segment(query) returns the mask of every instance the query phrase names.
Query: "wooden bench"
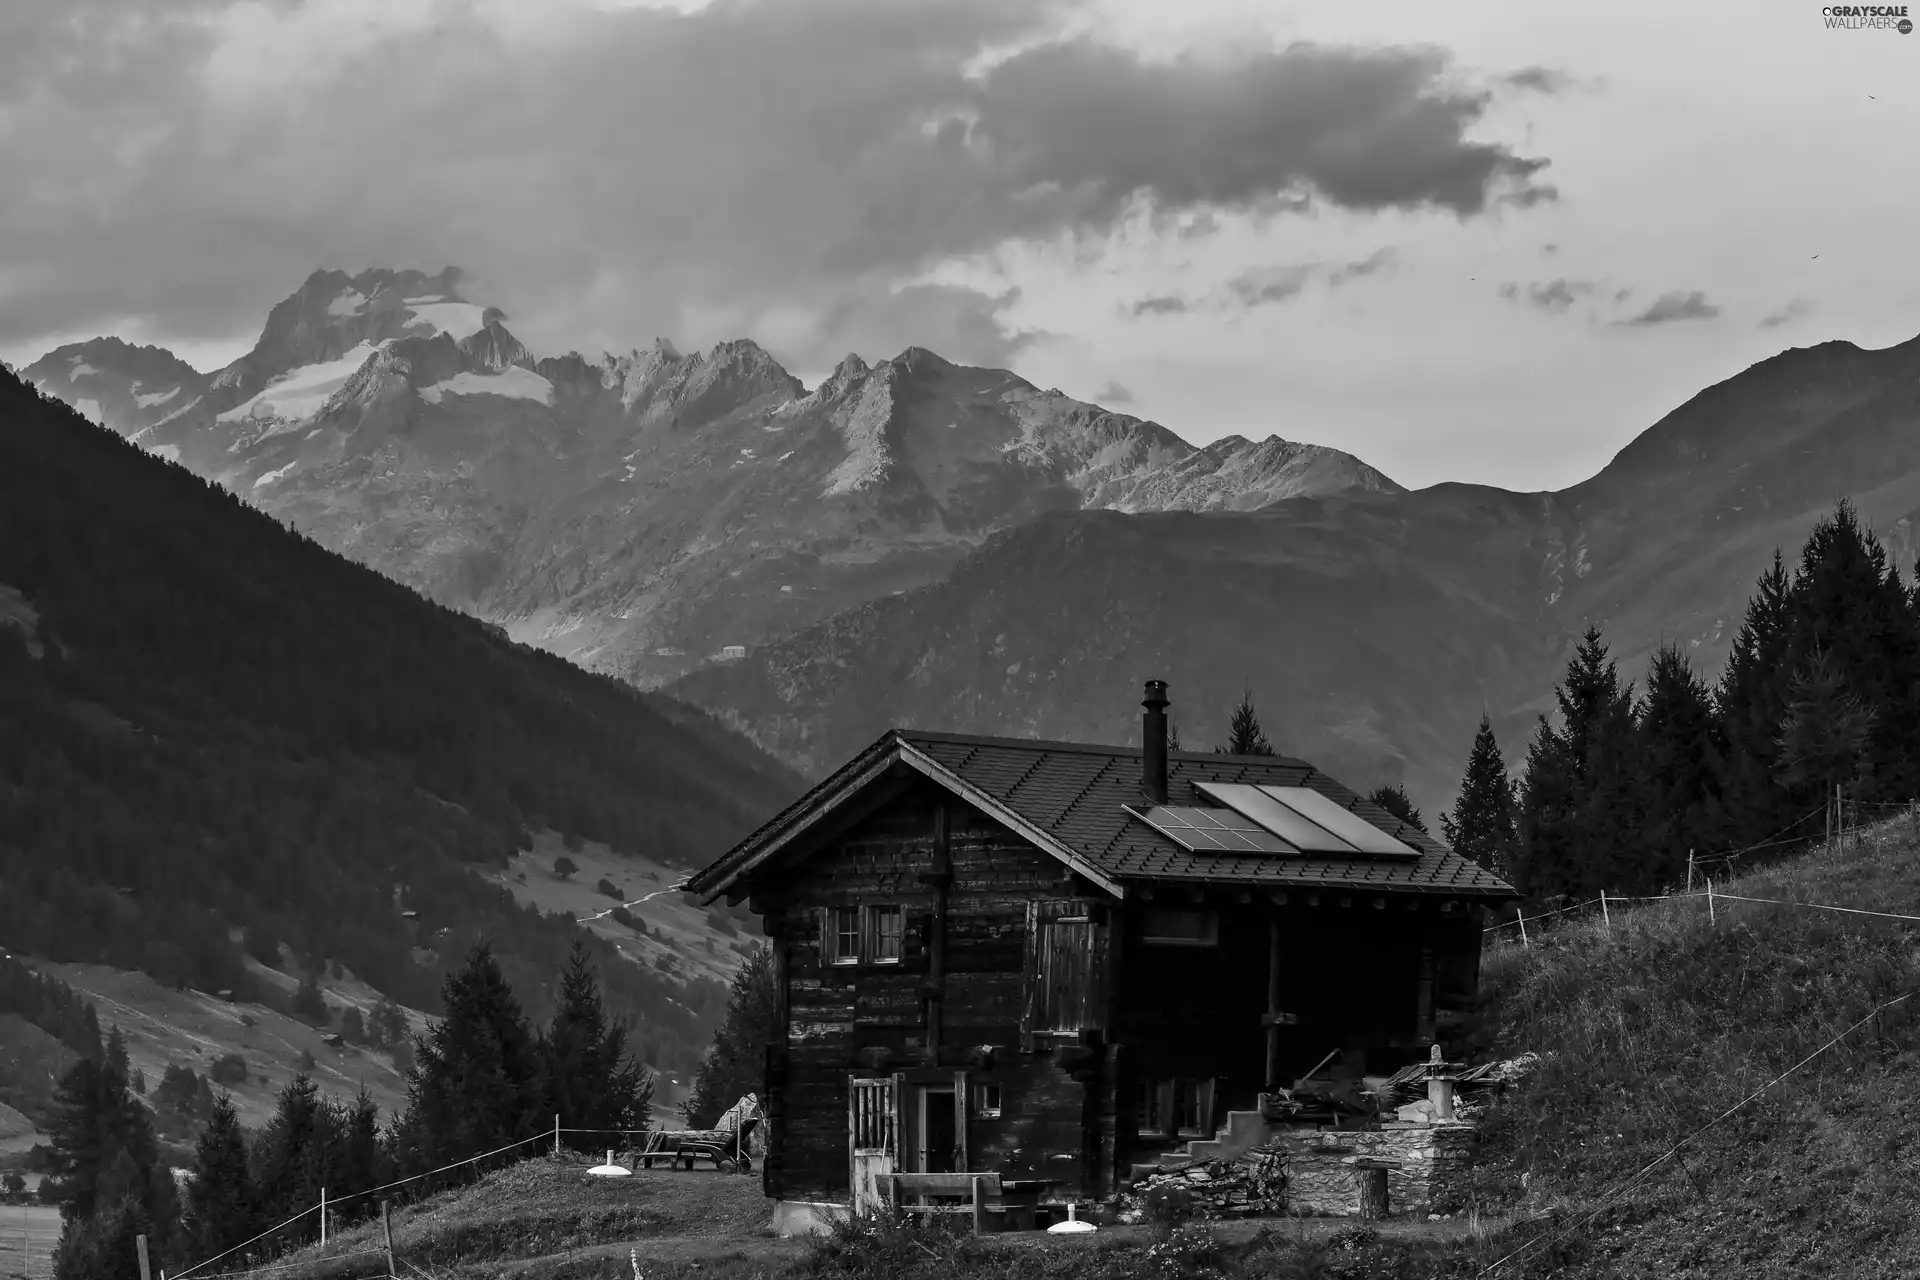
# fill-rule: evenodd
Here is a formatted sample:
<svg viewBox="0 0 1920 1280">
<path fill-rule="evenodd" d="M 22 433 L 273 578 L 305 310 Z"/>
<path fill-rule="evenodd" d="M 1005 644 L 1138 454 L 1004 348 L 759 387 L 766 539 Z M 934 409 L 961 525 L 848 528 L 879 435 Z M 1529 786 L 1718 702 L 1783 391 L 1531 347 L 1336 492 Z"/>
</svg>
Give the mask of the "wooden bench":
<svg viewBox="0 0 1920 1280">
<path fill-rule="evenodd" d="M 882 1176 L 881 1180 L 889 1184 L 890 1198 L 895 1211 L 903 1214 L 971 1213 L 974 1234 L 982 1233 L 989 1215 L 998 1220 L 1016 1207 L 1007 1204 L 999 1173 L 898 1173 Z M 941 1197 L 948 1203 L 934 1203 L 929 1197 Z"/>
<path fill-rule="evenodd" d="M 716 1170 L 724 1163 L 737 1173 L 751 1170 L 751 1161 L 748 1152 L 749 1138 L 759 1120 L 754 1117 L 745 1121 L 736 1133 L 722 1130 L 688 1131 L 657 1130 L 650 1133 L 643 1149 L 636 1157 L 642 1166 L 651 1169 L 657 1161 L 692 1170 L 699 1159 L 711 1160 Z"/>
</svg>

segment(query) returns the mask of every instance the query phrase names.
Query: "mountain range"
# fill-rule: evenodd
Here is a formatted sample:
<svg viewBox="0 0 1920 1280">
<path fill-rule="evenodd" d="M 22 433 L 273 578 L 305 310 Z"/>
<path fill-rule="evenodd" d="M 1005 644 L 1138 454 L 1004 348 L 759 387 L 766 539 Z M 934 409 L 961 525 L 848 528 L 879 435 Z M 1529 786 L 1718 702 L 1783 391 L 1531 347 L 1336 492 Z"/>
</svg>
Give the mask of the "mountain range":
<svg viewBox="0 0 1920 1280">
<path fill-rule="evenodd" d="M 1231 437 L 1197 448 L 1163 427 L 912 347 L 876 365 L 852 356 L 810 390 L 750 341 L 683 356 L 665 341 L 623 356 L 536 358 L 507 331 L 503 314 L 462 297 L 459 272 L 319 272 L 271 312 L 255 349 L 227 369 L 203 376 L 161 351 L 102 340 L 58 349 L 22 371 L 27 379 L 127 437 L 233 489 L 327 545 L 542 648 L 702 705 L 804 771 L 826 769 L 892 724 L 1128 741 L 1138 713 L 1130 694 L 1146 674 L 1168 678 L 1189 746 L 1221 739 L 1229 706 L 1251 687 L 1273 738 L 1360 786 L 1400 781 L 1429 809 L 1450 799 L 1478 715 L 1488 712 L 1515 757 L 1577 636 L 1590 623 L 1604 627 L 1630 678 L 1661 638 L 1682 639 L 1712 676 L 1773 547 L 1796 545 L 1815 516 L 1849 495 L 1906 565 L 1920 496 L 1920 341 L 1872 352 L 1840 341 L 1785 352 L 1702 392 L 1637 437 L 1595 477 L 1561 492 L 1520 493 L 1460 483 L 1409 491 L 1350 454 L 1321 446 Z"/>
<path fill-rule="evenodd" d="M 852 354 L 810 391 L 752 341 L 723 342 L 703 354 L 681 354 L 667 340 L 621 356 L 536 358 L 505 328 L 503 312 L 466 301 L 452 268 L 432 276 L 412 271 L 317 272 L 270 313 L 255 348 L 227 368 L 205 376 L 160 350 L 103 339 L 58 348 L 22 371 L 28 381 L 137 443 L 231 489 L 324 543 L 438 600 L 499 624 L 513 637 L 649 686 L 688 672 L 730 646 L 753 647 L 872 599 L 936 582 L 991 535 L 1055 510 L 1247 510 L 1296 496 L 1400 488 L 1352 456 L 1318 446 L 1231 438 L 1197 449 L 1163 427 L 1037 388 L 1006 371 L 958 367 L 919 347 L 873 366 Z"/>
</svg>

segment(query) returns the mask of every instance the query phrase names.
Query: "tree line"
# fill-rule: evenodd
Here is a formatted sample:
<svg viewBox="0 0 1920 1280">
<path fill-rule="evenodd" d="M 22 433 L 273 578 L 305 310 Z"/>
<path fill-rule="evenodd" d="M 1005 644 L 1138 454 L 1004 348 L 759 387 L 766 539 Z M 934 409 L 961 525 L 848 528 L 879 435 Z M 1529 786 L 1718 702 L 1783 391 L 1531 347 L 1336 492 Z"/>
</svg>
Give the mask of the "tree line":
<svg viewBox="0 0 1920 1280">
<path fill-rule="evenodd" d="M 1759 579 L 1719 680 L 1709 684 L 1680 643 L 1668 641 L 1654 653 L 1640 688 L 1622 678 L 1598 627 L 1585 631 L 1555 692 L 1557 716 L 1541 715 L 1518 778 L 1510 776 L 1489 721 L 1482 716 L 1455 805 L 1440 821 L 1454 849 L 1502 875 L 1529 899 L 1659 893 L 1684 882 L 1690 852 L 1701 859 L 1744 850 L 1750 857 L 1768 857 L 1820 839 L 1836 788 L 1845 805 L 1904 803 L 1920 792 L 1920 594 L 1905 584 L 1878 539 L 1845 501 L 1813 527 L 1791 571 L 1779 551 Z"/>
<path fill-rule="evenodd" d="M 167 1072 L 154 1103 L 206 1109 L 184 1193 L 176 1189 L 116 1027 L 94 1053 L 82 1057 L 61 1077 L 52 1129 L 52 1173 L 41 1194 L 60 1206 L 63 1228 L 55 1257 L 55 1280 L 100 1280 L 127 1275 L 139 1235 L 147 1235 L 153 1267 L 173 1271 L 238 1248 L 220 1271 L 259 1261 L 316 1239 L 317 1223 L 310 1220 L 249 1245 L 255 1236 L 316 1205 L 327 1188 L 330 1218 L 344 1224 L 378 1215 L 378 1197 L 357 1194 L 549 1132 L 557 1115 L 563 1128 L 600 1131 L 645 1129 L 650 1117 L 654 1078 L 629 1052 L 627 1023 L 607 1013 L 590 954 L 576 946 L 561 976 L 561 997 L 551 1021 L 536 1033 L 489 947 L 481 942 L 446 980 L 441 1000 L 447 1013 L 416 1040 L 405 1111 L 385 1126 L 364 1086 L 352 1100 L 327 1097 L 303 1071 L 280 1091 L 272 1118 L 255 1133 L 244 1129 L 230 1093 L 208 1095 L 176 1070 Z M 430 1193 L 445 1184 L 429 1179 L 386 1193 L 391 1200 Z M 592 1151 L 602 1134 L 562 1134 L 563 1145 Z M 531 1142 L 497 1159 L 496 1165 L 547 1150 Z"/>
</svg>

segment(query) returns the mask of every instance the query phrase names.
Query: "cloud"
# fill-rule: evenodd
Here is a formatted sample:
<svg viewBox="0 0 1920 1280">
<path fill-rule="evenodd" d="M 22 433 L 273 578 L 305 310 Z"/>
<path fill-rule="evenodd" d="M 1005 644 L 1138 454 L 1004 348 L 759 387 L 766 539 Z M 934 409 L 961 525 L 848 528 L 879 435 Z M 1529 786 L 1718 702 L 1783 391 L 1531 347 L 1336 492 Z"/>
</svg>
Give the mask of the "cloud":
<svg viewBox="0 0 1920 1280">
<path fill-rule="evenodd" d="M 19 180 L 0 185 L 0 343 L 152 320 L 183 341 L 246 333 L 315 266 L 462 264 L 474 296 L 503 305 L 538 349 L 621 347 L 660 332 L 691 342 L 779 331 L 783 359 L 811 365 L 861 341 L 879 355 L 948 335 L 955 359 L 1003 360 L 1007 303 L 951 285 L 902 294 L 940 264 L 1018 242 L 1104 237 L 1143 208 L 1196 228 L 1227 212 L 1441 210 L 1463 216 L 1552 198 L 1539 176 L 1547 162 L 1485 138 L 1491 94 L 1459 87 L 1444 50 L 1297 45 L 1212 57 L 1147 58 L 1070 30 L 1068 0 L 716 0 L 692 13 L 561 0 L 342 0 L 324 7 L 259 0 L 73 0 L 73 4 L 12 6 L 0 24 L 0 132 Z"/>
<path fill-rule="evenodd" d="M 1093 402 L 1105 406 L 1122 406 L 1136 403 L 1135 397 L 1131 391 L 1117 381 L 1110 380 L 1095 393 L 1092 398 Z"/>
<path fill-rule="evenodd" d="M 1644 311 L 1638 315 L 1618 323 L 1633 327 L 1647 327 L 1679 321 L 1714 318 L 1720 314 L 1720 307 L 1709 302 L 1702 290 L 1688 291 L 1670 291 L 1662 294 Z"/>
<path fill-rule="evenodd" d="M 1156 295 L 1140 299 L 1133 303 L 1128 310 L 1132 316 L 1182 314 L 1191 309 L 1192 305 L 1187 299 L 1176 295 Z"/>
<path fill-rule="evenodd" d="M 1792 300 L 1781 309 L 1766 316 L 1759 323 L 1759 328 L 1766 329 L 1777 327 L 1799 320 L 1810 314 L 1814 308 L 1810 300 L 1799 298 Z"/>
<path fill-rule="evenodd" d="M 1277 265 L 1250 269 L 1227 282 L 1226 291 L 1230 301 L 1244 307 L 1248 307 L 1285 301 L 1300 294 L 1313 279 L 1323 279 L 1330 288 L 1336 288 L 1352 280 L 1391 270 L 1398 262 L 1397 250 L 1386 246 L 1363 259 L 1336 265 L 1320 262 Z"/>
<path fill-rule="evenodd" d="M 1568 91 L 1583 83 L 1568 73 L 1547 67 L 1535 65 L 1517 70 L 1501 77 L 1501 83 L 1511 88 L 1551 95 Z"/>
<path fill-rule="evenodd" d="M 1503 283 L 1498 289 L 1499 297 L 1527 304 L 1555 314 L 1568 310 L 1579 298 L 1591 295 L 1598 287 L 1594 281 L 1565 278 L 1556 278 L 1545 282 L 1533 282 L 1523 286 L 1514 282 Z"/>
</svg>

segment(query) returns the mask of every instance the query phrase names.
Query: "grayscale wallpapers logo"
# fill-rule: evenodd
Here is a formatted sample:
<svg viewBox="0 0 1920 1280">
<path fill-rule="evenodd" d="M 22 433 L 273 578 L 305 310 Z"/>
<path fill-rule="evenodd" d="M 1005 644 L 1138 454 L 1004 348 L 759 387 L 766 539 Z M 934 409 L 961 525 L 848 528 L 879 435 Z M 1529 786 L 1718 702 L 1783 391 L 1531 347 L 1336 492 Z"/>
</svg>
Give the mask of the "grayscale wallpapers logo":
<svg viewBox="0 0 1920 1280">
<path fill-rule="evenodd" d="M 1893 30 L 1905 36 L 1913 31 L 1908 6 L 1866 5 L 1823 6 L 1822 15 L 1826 26 L 1830 28 L 1857 30 Z"/>
</svg>

